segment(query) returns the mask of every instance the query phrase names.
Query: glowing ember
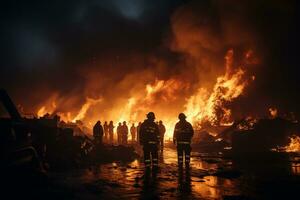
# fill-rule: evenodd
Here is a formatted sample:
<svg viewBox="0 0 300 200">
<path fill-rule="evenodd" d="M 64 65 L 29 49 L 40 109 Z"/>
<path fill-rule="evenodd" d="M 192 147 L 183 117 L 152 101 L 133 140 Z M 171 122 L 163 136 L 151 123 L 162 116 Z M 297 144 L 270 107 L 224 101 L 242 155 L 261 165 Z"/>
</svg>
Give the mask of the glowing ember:
<svg viewBox="0 0 300 200">
<path fill-rule="evenodd" d="M 276 118 L 278 114 L 278 110 L 275 108 L 269 108 L 269 111 L 271 118 Z"/>
<path fill-rule="evenodd" d="M 283 149 L 287 152 L 300 152 L 300 137 L 295 135 L 291 137 L 290 136 L 290 141 L 289 145 L 288 145 Z"/>
</svg>

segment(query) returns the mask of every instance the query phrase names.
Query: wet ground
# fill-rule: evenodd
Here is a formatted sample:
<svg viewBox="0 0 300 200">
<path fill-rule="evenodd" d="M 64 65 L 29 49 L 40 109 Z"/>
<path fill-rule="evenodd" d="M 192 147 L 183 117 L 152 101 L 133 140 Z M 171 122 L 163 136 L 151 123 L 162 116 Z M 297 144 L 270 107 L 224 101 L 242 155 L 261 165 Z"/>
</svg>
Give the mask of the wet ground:
<svg viewBox="0 0 300 200">
<path fill-rule="evenodd" d="M 223 155 L 216 153 L 202 153 L 192 152 L 191 165 L 189 169 L 179 169 L 177 166 L 177 157 L 175 148 L 165 148 L 164 151 L 160 156 L 160 169 L 157 171 L 150 171 L 144 170 L 144 167 L 140 159 L 127 163 L 116 162 L 107 164 L 96 165 L 86 169 L 76 170 L 60 173 L 51 173 L 52 181 L 54 185 L 65 192 L 67 198 L 78 199 L 274 199 L 291 198 L 298 193 L 300 184 L 299 178 L 300 168 L 298 157 L 294 156 L 287 161 L 272 158 L 268 160 L 263 159 L 255 162 L 250 160 L 236 161 L 229 159 L 225 159 Z"/>
</svg>

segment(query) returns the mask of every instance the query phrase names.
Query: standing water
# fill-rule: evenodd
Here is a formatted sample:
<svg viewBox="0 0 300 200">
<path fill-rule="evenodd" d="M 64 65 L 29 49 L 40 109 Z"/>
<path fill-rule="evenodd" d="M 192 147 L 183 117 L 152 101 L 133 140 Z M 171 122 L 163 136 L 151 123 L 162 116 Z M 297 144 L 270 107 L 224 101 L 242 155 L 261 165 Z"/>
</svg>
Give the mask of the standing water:
<svg viewBox="0 0 300 200">
<path fill-rule="evenodd" d="M 116 162 L 105 164 L 99 164 L 89 168 L 61 173 L 51 174 L 55 185 L 59 187 L 62 192 L 69 194 L 68 198 L 81 199 L 270 199 L 285 198 L 298 193 L 299 189 L 299 173 L 300 169 L 298 156 L 288 160 L 260 160 L 255 157 L 255 161 L 246 159 L 242 161 L 226 159 L 220 153 L 204 153 L 192 152 L 191 165 L 189 169 L 179 169 L 177 165 L 177 154 L 175 148 L 165 148 L 163 153 L 160 153 L 160 169 L 156 172 L 145 170 L 142 160 L 138 159 L 128 163 Z"/>
<path fill-rule="evenodd" d="M 157 199 L 155 198 L 170 199 L 174 198 L 191 199 L 197 198 L 206 199 L 219 199 L 225 196 L 236 196 L 240 195 L 239 185 L 240 181 L 237 179 L 219 177 L 214 174 L 221 168 L 231 166 L 231 162 L 221 159 L 208 159 L 204 162 L 201 158 L 209 156 L 195 153 L 192 154 L 191 165 L 189 169 L 184 168 L 180 170 L 177 165 L 177 156 L 176 149 L 170 148 L 165 148 L 163 153 L 160 154 L 160 167 L 157 172 L 153 172 L 145 170 L 142 160 L 137 159 L 130 163 L 125 163 L 117 162 L 106 164 L 97 165 L 87 169 L 72 171 L 67 174 L 60 175 L 58 174 L 54 175 L 58 184 L 70 191 L 74 197 L 81 199 L 97 199 L 101 198 L 110 199 Z"/>
</svg>

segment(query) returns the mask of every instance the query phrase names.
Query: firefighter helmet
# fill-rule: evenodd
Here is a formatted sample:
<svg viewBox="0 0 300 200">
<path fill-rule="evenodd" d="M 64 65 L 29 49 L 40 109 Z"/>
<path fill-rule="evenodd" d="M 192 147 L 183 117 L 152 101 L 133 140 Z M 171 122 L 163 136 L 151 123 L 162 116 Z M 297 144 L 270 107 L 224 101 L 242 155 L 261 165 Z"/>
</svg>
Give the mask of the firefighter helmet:
<svg viewBox="0 0 300 200">
<path fill-rule="evenodd" d="M 180 113 L 178 117 L 180 119 L 178 120 L 182 120 L 186 119 L 186 115 L 184 113 Z"/>
<path fill-rule="evenodd" d="M 155 119 L 155 114 L 153 112 L 149 112 L 147 115 L 147 118 L 153 120 Z"/>
</svg>

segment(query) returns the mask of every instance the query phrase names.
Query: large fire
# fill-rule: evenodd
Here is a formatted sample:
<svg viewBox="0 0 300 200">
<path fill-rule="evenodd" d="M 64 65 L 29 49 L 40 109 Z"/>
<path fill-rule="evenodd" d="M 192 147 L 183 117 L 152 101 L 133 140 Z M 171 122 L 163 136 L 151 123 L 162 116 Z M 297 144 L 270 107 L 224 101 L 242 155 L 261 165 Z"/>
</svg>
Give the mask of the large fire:
<svg viewBox="0 0 300 200">
<path fill-rule="evenodd" d="M 240 66 L 235 72 L 232 68 L 233 58 L 233 50 L 229 50 L 225 56 L 226 64 L 226 69 L 225 74 L 217 78 L 216 83 L 213 88 L 213 92 L 209 92 L 206 88 L 200 87 L 196 93 L 189 98 L 185 106 L 187 111 L 185 111 L 188 115 L 188 119 L 194 123 L 192 124 L 197 124 L 201 127 L 202 122 L 208 121 L 212 124 L 221 125 L 229 125 L 233 123 L 233 121 L 231 118 L 231 110 L 225 107 L 224 104 L 225 102 L 229 102 L 240 96 L 243 92 L 246 85 L 247 85 L 248 81 L 247 77 L 245 77 L 245 71 Z"/>
<path fill-rule="evenodd" d="M 177 121 L 177 117 L 178 113 L 183 112 L 188 116 L 188 120 L 197 128 L 201 128 L 201 126 L 204 122 L 213 125 L 229 125 L 233 123 L 232 115 L 232 110 L 224 105 L 232 101 L 243 94 L 245 88 L 250 80 L 254 80 L 254 77 L 248 77 L 246 71 L 243 66 L 233 67 L 234 51 L 230 48 L 225 57 L 225 71 L 223 75 L 217 77 L 211 90 L 204 87 L 200 87 L 190 95 L 182 97 L 183 91 L 189 89 L 190 83 L 177 78 L 172 78 L 164 80 L 160 79 L 156 79 L 151 83 L 146 84 L 142 89 L 131 93 L 127 99 L 120 99 L 119 104 L 114 107 L 103 110 L 96 110 L 98 106 L 105 100 L 105 96 L 97 99 L 87 97 L 85 103 L 82 104 L 80 110 L 76 112 L 69 111 L 67 112 L 58 112 L 56 104 L 57 99 L 53 99 L 44 105 L 37 111 L 37 115 L 40 117 L 46 114 L 58 114 L 64 122 L 76 122 L 78 119 L 90 128 L 97 120 L 106 121 L 112 120 L 116 123 L 125 121 L 130 124 L 134 123 L 136 124 L 144 119 L 147 112 L 152 111 L 156 112 L 157 120 L 163 120 L 167 130 L 165 139 L 172 138 L 174 126 Z M 245 52 L 245 59 L 249 59 L 249 52 Z M 177 101 L 180 97 L 182 101 Z"/>
</svg>

